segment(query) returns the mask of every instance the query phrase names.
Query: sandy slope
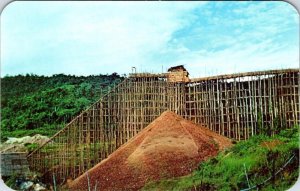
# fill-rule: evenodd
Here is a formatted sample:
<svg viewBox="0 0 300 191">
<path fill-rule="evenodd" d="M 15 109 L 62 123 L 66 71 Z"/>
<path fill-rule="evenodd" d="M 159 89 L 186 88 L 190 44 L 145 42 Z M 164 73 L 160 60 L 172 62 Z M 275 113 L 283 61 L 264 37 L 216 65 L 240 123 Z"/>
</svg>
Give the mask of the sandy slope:
<svg viewBox="0 0 300 191">
<path fill-rule="evenodd" d="M 87 172 L 91 183 L 90 184 L 93 190 L 96 184 L 98 190 L 137 190 L 142 187 L 146 182 L 170 177 L 186 175 L 196 168 L 200 162 L 217 154 L 219 150 L 229 147 L 232 144 L 230 140 L 211 131 L 203 127 L 195 125 L 194 123 L 184 119 L 172 112 L 165 112 L 137 135 L 113 153 L 105 160 L 101 162 L 84 174 L 73 181 L 69 186 L 70 190 L 87 190 Z"/>
</svg>

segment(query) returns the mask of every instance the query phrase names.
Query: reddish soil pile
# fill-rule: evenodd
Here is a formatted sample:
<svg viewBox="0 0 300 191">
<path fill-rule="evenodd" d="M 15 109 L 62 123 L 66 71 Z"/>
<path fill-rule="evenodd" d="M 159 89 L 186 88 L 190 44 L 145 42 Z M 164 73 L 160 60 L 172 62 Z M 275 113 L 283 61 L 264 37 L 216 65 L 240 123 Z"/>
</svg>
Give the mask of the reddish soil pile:
<svg viewBox="0 0 300 191">
<path fill-rule="evenodd" d="M 211 131 L 203 127 L 197 126 L 193 122 L 186 120 L 172 112 L 165 112 L 137 135 L 113 153 L 105 160 L 101 162 L 84 174 L 71 182 L 69 186 L 70 190 L 88 190 L 87 172 L 90 181 L 90 188 L 93 189 L 97 184 L 97 190 L 136 190 L 142 187 L 148 181 L 158 180 L 162 178 L 167 178 L 185 175 L 189 173 L 195 169 L 201 161 L 205 160 L 213 156 L 217 155 L 218 151 L 232 145 L 230 140 Z"/>
</svg>

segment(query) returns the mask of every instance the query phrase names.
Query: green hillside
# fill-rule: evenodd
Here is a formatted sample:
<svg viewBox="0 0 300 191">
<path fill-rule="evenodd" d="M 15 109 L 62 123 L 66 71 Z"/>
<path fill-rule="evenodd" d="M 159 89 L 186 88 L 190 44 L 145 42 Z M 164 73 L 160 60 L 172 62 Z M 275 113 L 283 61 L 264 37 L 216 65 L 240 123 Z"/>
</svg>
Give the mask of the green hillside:
<svg viewBox="0 0 300 191">
<path fill-rule="evenodd" d="M 6 76 L 1 79 L 1 139 L 4 140 L 8 137 L 19 137 L 27 135 L 32 135 L 38 133 L 49 136 L 53 135 L 58 129 L 60 129 L 74 117 L 97 100 L 111 88 L 124 79 L 116 73 L 109 75 L 101 75 L 79 76 L 59 74 L 48 77 L 35 75 L 28 75 Z"/>
</svg>

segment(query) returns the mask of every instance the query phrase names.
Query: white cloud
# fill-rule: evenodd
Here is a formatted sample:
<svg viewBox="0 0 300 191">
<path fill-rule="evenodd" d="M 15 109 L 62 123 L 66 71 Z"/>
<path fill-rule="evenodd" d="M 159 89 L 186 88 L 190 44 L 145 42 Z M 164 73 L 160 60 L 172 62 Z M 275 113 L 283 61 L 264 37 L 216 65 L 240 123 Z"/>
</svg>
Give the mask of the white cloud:
<svg viewBox="0 0 300 191">
<path fill-rule="evenodd" d="M 140 2 L 136 3 L 130 2 L 60 2 L 56 4 L 51 2 L 33 4 L 31 3 L 23 2 L 24 9 L 29 5 L 34 7 L 33 12 L 38 16 L 51 15 L 56 22 L 49 22 L 49 25 L 42 25 L 42 19 L 34 22 L 38 25 L 30 30 L 25 25 L 21 29 L 16 26 L 11 26 L 12 23 L 5 23 L 4 27 L 11 27 L 6 31 L 4 29 L 4 47 L 7 51 L 4 52 L 4 69 L 9 65 L 18 65 L 21 59 L 25 60 L 31 56 L 35 58 L 41 55 L 45 54 L 45 59 L 48 59 L 48 52 L 46 55 L 43 51 L 55 51 L 56 63 L 52 63 L 53 65 L 60 64 L 61 67 L 54 71 L 67 73 L 84 74 L 107 72 L 128 72 L 131 66 L 136 66 L 147 65 L 148 61 L 144 59 L 144 56 L 152 52 L 160 51 L 165 45 L 170 38 L 172 33 L 181 26 L 180 16 L 202 3 L 186 3 L 178 2 L 170 4 L 163 2 Z M 58 15 L 52 15 L 56 11 L 51 11 L 53 8 L 59 10 L 63 7 L 66 9 Z M 25 49 L 22 53 L 18 52 L 15 62 L 11 60 L 16 50 Z M 10 34 L 13 29 L 21 30 L 24 34 Z M 25 14 L 33 14 L 26 11 Z M 18 10 L 21 5 L 17 4 Z M 25 21 L 19 18 L 20 22 Z M 30 17 L 32 20 L 37 18 Z M 42 60 L 44 63 L 49 61 Z M 45 47 L 42 51 L 41 47 Z"/>
</svg>

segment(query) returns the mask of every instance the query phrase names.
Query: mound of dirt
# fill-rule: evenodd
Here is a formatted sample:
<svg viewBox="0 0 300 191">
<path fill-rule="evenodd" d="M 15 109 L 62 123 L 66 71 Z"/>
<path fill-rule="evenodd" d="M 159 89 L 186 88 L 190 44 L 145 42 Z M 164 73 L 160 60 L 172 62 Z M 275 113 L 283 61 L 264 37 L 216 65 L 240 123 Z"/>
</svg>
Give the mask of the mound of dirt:
<svg viewBox="0 0 300 191">
<path fill-rule="evenodd" d="M 93 189 L 97 186 L 97 190 L 136 190 L 144 186 L 146 182 L 158 180 L 162 178 L 167 178 L 181 176 L 188 174 L 196 168 L 200 162 L 217 155 L 218 151 L 231 146 L 231 140 L 225 137 L 219 135 L 203 127 L 195 125 L 193 122 L 186 120 L 172 112 L 166 111 L 138 134 L 118 149 L 107 158 L 69 184 L 69 190 L 88 190 L 88 179 L 89 177 L 90 188 Z"/>
</svg>

